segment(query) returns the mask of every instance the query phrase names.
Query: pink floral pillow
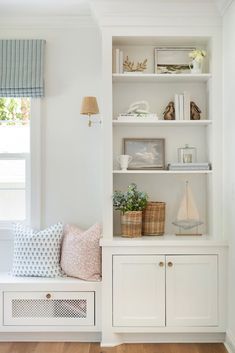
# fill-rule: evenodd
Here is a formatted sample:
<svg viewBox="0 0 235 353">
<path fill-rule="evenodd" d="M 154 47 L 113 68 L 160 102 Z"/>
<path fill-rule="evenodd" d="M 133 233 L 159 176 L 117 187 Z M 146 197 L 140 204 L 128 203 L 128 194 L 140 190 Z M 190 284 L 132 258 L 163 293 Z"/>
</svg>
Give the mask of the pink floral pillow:
<svg viewBox="0 0 235 353">
<path fill-rule="evenodd" d="M 99 245 L 99 241 L 101 237 L 101 228 L 99 224 L 95 224 L 87 230 L 83 231 L 74 225 L 67 225 L 65 228 L 63 241 L 62 245 L 61 256 L 61 266 L 66 275 L 79 278 L 85 280 L 97 281 L 101 279 L 101 250 Z"/>
</svg>

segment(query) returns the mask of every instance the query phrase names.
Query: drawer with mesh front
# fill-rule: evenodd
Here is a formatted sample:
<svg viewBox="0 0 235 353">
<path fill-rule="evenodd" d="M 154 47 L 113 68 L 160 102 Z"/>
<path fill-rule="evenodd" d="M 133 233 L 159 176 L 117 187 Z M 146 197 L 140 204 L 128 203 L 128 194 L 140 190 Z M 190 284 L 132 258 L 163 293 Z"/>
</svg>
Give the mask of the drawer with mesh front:
<svg viewBox="0 0 235 353">
<path fill-rule="evenodd" d="M 4 292 L 4 325 L 64 325 L 87 325 L 91 326 L 94 325 L 94 292 Z"/>
</svg>

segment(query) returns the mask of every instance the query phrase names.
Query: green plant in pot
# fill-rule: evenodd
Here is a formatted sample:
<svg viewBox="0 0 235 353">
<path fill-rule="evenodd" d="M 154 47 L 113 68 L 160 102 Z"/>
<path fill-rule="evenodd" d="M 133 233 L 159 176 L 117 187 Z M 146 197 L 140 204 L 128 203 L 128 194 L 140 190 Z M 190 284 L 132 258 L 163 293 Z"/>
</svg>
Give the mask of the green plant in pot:
<svg viewBox="0 0 235 353">
<path fill-rule="evenodd" d="M 137 185 L 133 183 L 128 186 L 127 192 L 115 191 L 113 195 L 113 205 L 115 209 L 121 211 L 121 220 L 122 236 L 127 237 L 140 237 L 142 232 L 142 211 L 146 208 L 148 196 L 146 192 L 142 192 L 137 190 Z"/>
</svg>

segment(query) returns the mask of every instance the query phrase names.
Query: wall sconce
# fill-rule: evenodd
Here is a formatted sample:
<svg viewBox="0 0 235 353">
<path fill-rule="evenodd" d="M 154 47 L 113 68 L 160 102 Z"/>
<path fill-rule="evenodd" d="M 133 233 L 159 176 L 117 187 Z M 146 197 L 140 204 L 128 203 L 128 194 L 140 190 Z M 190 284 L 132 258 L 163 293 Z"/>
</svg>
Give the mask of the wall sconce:
<svg viewBox="0 0 235 353">
<path fill-rule="evenodd" d="M 88 124 L 89 127 L 93 126 L 91 125 L 97 122 L 92 121 L 91 117 L 94 115 L 99 114 L 99 109 L 96 97 L 94 97 L 88 96 L 90 97 L 85 97 L 83 98 L 81 107 L 80 114 L 85 115 L 87 115 L 89 119 Z M 101 123 L 101 121 L 98 122 Z"/>
</svg>

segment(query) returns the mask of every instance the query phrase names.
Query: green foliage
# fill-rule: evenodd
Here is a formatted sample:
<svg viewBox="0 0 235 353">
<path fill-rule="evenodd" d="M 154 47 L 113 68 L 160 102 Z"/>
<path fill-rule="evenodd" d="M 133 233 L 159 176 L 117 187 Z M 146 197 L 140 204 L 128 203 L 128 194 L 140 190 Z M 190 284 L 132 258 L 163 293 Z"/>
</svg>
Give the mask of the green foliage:
<svg viewBox="0 0 235 353">
<path fill-rule="evenodd" d="M 27 98 L 12 98 L 0 97 L 0 122 L 3 121 L 9 124 L 10 125 L 15 125 L 15 123 L 19 123 L 26 124 L 29 122 L 30 106 L 30 100 Z"/>
<path fill-rule="evenodd" d="M 113 197 L 113 206 L 114 206 L 116 210 L 120 210 L 124 213 L 128 211 L 141 211 L 145 208 L 146 208 L 148 196 L 147 193 L 138 191 L 137 189 L 137 185 L 133 183 L 132 184 L 128 186 L 128 190 L 126 192 L 116 191 L 114 192 Z"/>
<path fill-rule="evenodd" d="M 197 49 L 193 50 L 193 51 L 189 53 L 189 57 L 196 61 L 197 62 L 202 62 L 204 58 L 206 55 L 206 51 L 201 49 Z"/>
</svg>

